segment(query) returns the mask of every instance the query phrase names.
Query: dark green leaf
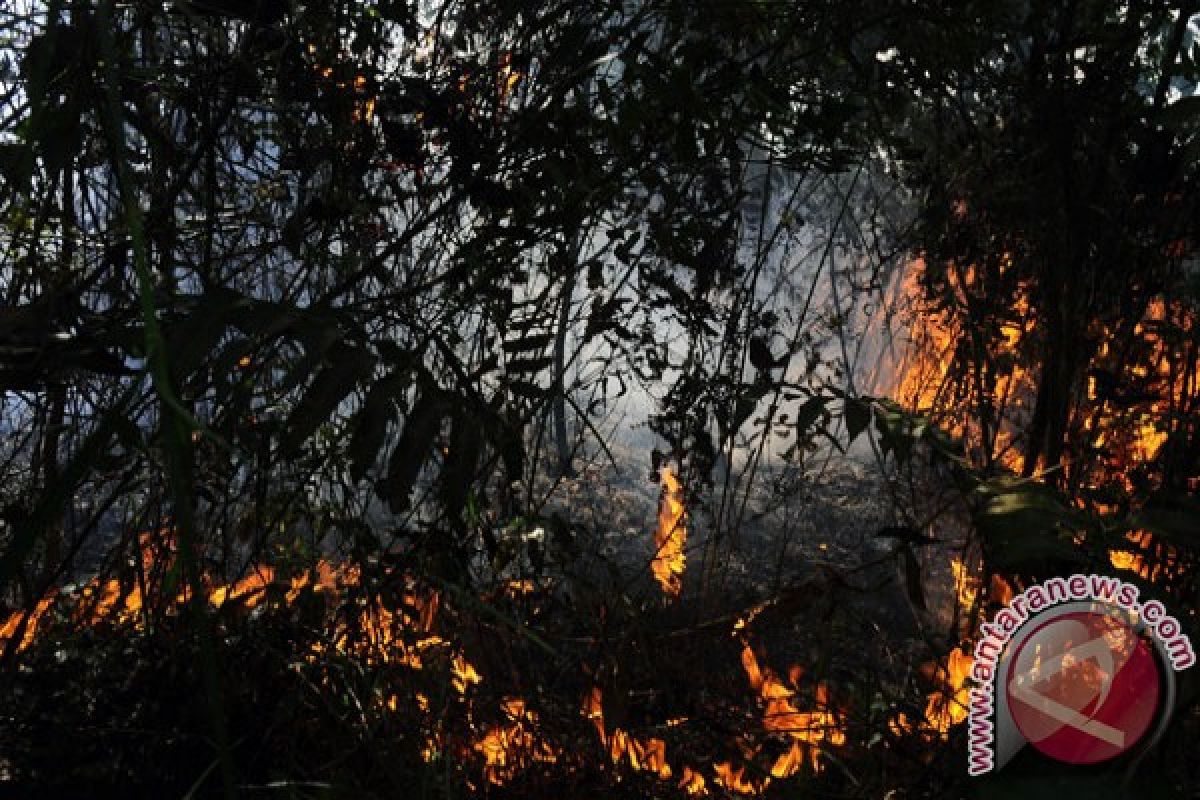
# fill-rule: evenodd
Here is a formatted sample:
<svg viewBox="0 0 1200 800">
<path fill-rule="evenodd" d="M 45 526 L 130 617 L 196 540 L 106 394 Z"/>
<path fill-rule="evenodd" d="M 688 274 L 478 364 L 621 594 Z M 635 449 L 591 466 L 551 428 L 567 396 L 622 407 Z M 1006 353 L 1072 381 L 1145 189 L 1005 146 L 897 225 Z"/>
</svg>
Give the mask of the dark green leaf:
<svg viewBox="0 0 1200 800">
<path fill-rule="evenodd" d="M 871 407 L 868 401 L 858 398 L 847 397 L 845 401 L 844 410 L 848 436 L 848 442 L 852 443 L 871 423 L 872 415 Z"/>
<path fill-rule="evenodd" d="M 926 610 L 927 606 L 923 591 L 921 573 L 919 563 L 911 547 L 905 546 L 900 549 L 903 564 L 906 592 L 910 600 L 917 609 Z"/>
<path fill-rule="evenodd" d="M 1194 551 L 1200 547 L 1200 501 L 1187 495 L 1162 493 L 1151 498 L 1142 508 L 1130 515 L 1128 523 L 1129 530 L 1147 530 L 1167 543 Z"/>
<path fill-rule="evenodd" d="M 363 405 L 351 421 L 351 435 L 348 451 L 351 478 L 356 482 L 362 480 L 375 461 L 386 437 L 388 427 L 396 412 L 396 398 L 408 386 L 405 377 L 394 374 L 376 381 L 368 390 Z"/>
<path fill-rule="evenodd" d="M 435 387 L 426 386 L 418 396 L 404 423 L 400 438 L 390 458 L 387 476 L 381 492 L 394 512 L 399 513 L 409 508 L 412 489 L 420 472 L 430 455 L 434 441 L 440 429 L 445 410 L 440 391 Z"/>
<path fill-rule="evenodd" d="M 331 362 L 319 371 L 289 417 L 280 444 L 282 454 L 294 454 L 322 424 L 328 421 L 339 405 L 356 387 L 359 383 L 369 377 L 374 367 L 374 357 L 361 348 L 349 346 L 334 347 Z"/>
<path fill-rule="evenodd" d="M 34 154 L 32 148 L 26 144 L 10 143 L 0 143 L 0 174 L 11 191 L 22 194 L 27 193 L 34 168 Z"/>
<path fill-rule="evenodd" d="M 814 395 L 804 402 L 797 411 L 795 421 L 798 439 L 802 441 L 806 440 L 813 425 L 825 414 L 828 398 L 818 395 Z"/>
<path fill-rule="evenodd" d="M 463 409 L 452 419 L 450 439 L 440 480 L 440 497 L 446 517 L 461 526 L 469 493 L 475 482 L 477 468 L 482 448 L 481 429 L 477 416 Z"/>
<path fill-rule="evenodd" d="M 1016 483 L 999 486 L 975 515 L 975 522 L 984 539 L 992 565 L 1001 570 L 1012 570 L 1035 565 L 1040 561 L 1049 560 L 1084 561 L 1084 556 L 1072 541 L 1075 534 L 1087 525 L 1082 515 L 1066 506 L 1048 486 L 1034 483 Z"/>
</svg>

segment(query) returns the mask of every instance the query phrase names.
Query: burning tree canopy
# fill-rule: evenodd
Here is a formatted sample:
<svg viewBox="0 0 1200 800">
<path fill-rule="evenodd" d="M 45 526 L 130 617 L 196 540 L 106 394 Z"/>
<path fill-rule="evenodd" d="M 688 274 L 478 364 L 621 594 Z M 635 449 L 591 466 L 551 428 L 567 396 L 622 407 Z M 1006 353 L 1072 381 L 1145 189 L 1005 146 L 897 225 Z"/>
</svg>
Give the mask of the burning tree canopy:
<svg viewBox="0 0 1200 800">
<path fill-rule="evenodd" d="M 5 30 L 0 106 L 0 787 L 32 795 L 79 794 L 378 796 L 419 787 L 425 795 L 771 796 L 796 792 L 867 798 L 960 794 L 969 649 L 983 615 L 1031 581 L 1069 569 L 1117 569 L 1194 616 L 1200 449 L 1196 8 L 1159 2 L 763 3 L 406 0 L 402 2 L 0 0 Z M 1185 792 L 1198 777 L 1182 759 L 1160 779 Z M 1165 747 L 1188 741 L 1196 721 L 1184 714 Z"/>
</svg>

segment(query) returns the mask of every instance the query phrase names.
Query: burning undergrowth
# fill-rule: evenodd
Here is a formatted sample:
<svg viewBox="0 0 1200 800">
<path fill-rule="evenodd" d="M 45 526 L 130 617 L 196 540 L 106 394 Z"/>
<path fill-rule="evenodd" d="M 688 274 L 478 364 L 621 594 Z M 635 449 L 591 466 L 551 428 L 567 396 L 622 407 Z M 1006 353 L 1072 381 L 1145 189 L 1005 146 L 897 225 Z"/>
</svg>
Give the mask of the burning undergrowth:
<svg viewBox="0 0 1200 800">
<path fill-rule="evenodd" d="M 166 530 L 143 536 L 124 576 L 66 588 L 27 611 L 12 612 L 0 629 L 10 667 L 4 692 L 0 771 L 8 785 L 62 791 L 184 793 L 215 775 L 219 749 L 211 734 L 210 692 L 197 666 L 203 658 L 216 664 L 227 728 L 239 734 L 228 743 L 245 787 L 290 786 L 302 794 L 424 786 L 427 794 L 528 794 L 579 788 L 615 796 L 760 796 L 804 778 L 843 784 L 854 776 L 838 763 L 869 739 L 867 716 L 838 680 L 850 667 L 817 631 L 833 617 L 830 587 L 813 585 L 766 604 L 708 609 L 704 617 L 678 603 L 525 580 L 505 581 L 483 592 L 417 580 L 403 557 L 357 565 L 295 560 L 259 566 L 233 582 L 204 578 L 200 590 L 174 587 L 175 544 Z"/>
<path fill-rule="evenodd" d="M 910 543 L 924 548 L 922 565 L 954 588 L 953 612 L 941 628 L 952 646 L 920 668 L 920 682 L 935 687 L 916 722 L 903 713 L 889 722 L 895 734 L 942 740 L 966 719 L 973 646 L 981 622 L 1038 577 L 1083 571 L 1114 572 L 1138 583 L 1148 593 L 1169 597 L 1195 615 L 1196 524 L 1198 383 L 1200 356 L 1196 311 L 1185 294 L 1152 293 L 1138 286 L 1124 298 L 1120 314 L 1096 312 L 1080 330 L 1072 330 L 1073 362 L 1060 365 L 1062 336 L 1039 288 L 1017 262 L 1021 255 L 1002 253 L 979 266 L 914 259 L 900 280 L 900 306 L 906 308 L 910 348 L 888 382 L 882 415 L 909 433 L 920 430 L 922 460 L 895 446 L 895 484 L 916 487 L 900 505 L 912 523 Z M 952 490 L 930 489 L 939 482 L 953 484 Z"/>
<path fill-rule="evenodd" d="M 184 794 L 199 783 L 201 796 L 214 793 L 219 749 L 212 735 L 210 693 L 198 665 L 209 658 L 215 665 L 240 787 L 287 787 L 299 796 L 371 796 L 418 787 L 423 796 L 538 796 L 573 791 L 612 797 L 751 797 L 787 795 L 798 787 L 870 797 L 888 774 L 917 775 L 935 759 L 957 758 L 946 744 L 959 717 L 936 697 L 959 689 L 962 675 L 929 669 L 916 678 L 930 700 L 907 702 L 907 666 L 931 658 L 908 629 L 880 629 L 881 613 L 870 579 L 809 567 L 804 578 L 765 596 L 753 586 L 733 586 L 724 597 L 664 591 L 653 562 L 643 562 L 641 576 L 580 574 L 498 579 L 484 588 L 416 576 L 432 574 L 404 552 L 356 563 L 282 555 L 229 581 L 204 576 L 199 593 L 174 583 L 178 545 L 167 529 L 141 535 L 117 577 L 65 588 L 31 609 L 10 614 L 0 628 L 10 665 L 1 703 L 0 768 L 8 786 L 100 793 Z M 687 521 L 683 485 L 665 479 L 655 525 L 675 532 Z M 663 556 L 661 532 L 645 534 L 657 559 Z M 678 578 L 693 578 L 680 562 Z"/>
<path fill-rule="evenodd" d="M 224 744 L 240 786 L 284 788 L 300 796 L 372 796 L 419 787 L 423 796 L 538 796 L 569 791 L 628 797 L 782 796 L 802 785 L 816 793 L 868 798 L 902 785 L 920 797 L 925 775 L 961 774 L 971 642 L 980 620 L 1026 579 L 1020 568 L 1004 569 L 993 543 L 977 540 L 978 507 L 1009 509 L 1018 493 L 1051 488 L 1038 470 L 1023 482 L 1022 435 L 1033 378 L 1017 366 L 972 389 L 959 363 L 961 330 L 931 314 L 926 354 L 902 372 L 894 402 L 857 400 L 892 466 L 904 451 L 922 466 L 911 487 L 954 484 L 931 504 L 946 518 L 884 528 L 886 546 L 849 557 L 837 531 L 818 530 L 799 555 L 804 569 L 774 576 L 706 585 L 711 566 L 703 505 L 679 469 L 657 472 L 657 510 L 646 513 L 635 547 L 581 567 L 564 558 L 550 570 L 501 569 L 482 584 L 442 577 L 413 551 L 395 550 L 366 559 L 280 552 L 227 579 L 209 573 L 188 582 L 170 529 L 146 533 L 130 544 L 118 570 L 47 595 L 0 620 L 0 644 L 7 664 L 0 708 L 0 784 L 75 792 L 212 793 L 221 761 L 214 716 L 232 733 Z M 1150 582 L 1177 582 L 1188 566 L 1143 504 L 1102 498 L 1170 478 L 1160 462 L 1177 449 L 1182 421 L 1155 421 L 1188 398 L 1175 394 L 1171 361 L 1160 361 L 1155 396 L 1121 408 L 1091 379 L 1083 390 L 1089 465 L 1068 460 L 1062 473 L 1084 482 L 1074 502 L 1055 507 L 1057 540 Z M 1037 327 L 1033 311 L 1018 305 L 1000 340 L 1013 356 Z M 516 520 L 510 538 L 527 544 L 555 538 L 549 520 Z M 1010 491 L 980 503 L 967 496 L 998 474 Z M 997 412 L 981 424 L 975 392 L 985 388 Z M 202 678 L 206 661 L 214 667 L 216 688 Z"/>
</svg>

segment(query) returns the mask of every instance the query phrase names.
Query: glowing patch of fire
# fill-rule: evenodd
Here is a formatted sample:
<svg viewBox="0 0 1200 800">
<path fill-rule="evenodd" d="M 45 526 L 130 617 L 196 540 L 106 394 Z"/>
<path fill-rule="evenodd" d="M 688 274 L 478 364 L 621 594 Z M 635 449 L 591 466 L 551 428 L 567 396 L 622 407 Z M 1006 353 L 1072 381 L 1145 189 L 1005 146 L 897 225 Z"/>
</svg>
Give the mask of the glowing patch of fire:
<svg viewBox="0 0 1200 800">
<path fill-rule="evenodd" d="M 685 522 L 686 511 L 684 504 L 682 484 L 672 469 L 668 467 L 661 471 L 662 496 L 654 538 L 656 554 L 651 566 L 653 574 L 664 593 L 674 597 L 680 594 L 682 587 L 682 578 L 685 568 L 685 555 L 684 550 L 687 534 Z"/>
</svg>

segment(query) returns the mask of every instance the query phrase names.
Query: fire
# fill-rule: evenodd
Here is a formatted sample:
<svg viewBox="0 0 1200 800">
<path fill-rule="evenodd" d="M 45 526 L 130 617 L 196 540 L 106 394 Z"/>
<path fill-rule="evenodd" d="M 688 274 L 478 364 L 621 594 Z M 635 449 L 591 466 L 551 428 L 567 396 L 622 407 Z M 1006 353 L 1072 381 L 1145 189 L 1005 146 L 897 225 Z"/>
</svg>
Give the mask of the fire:
<svg viewBox="0 0 1200 800">
<path fill-rule="evenodd" d="M 657 738 L 639 740 L 618 727 L 609 734 L 604 723 L 602 689 L 594 686 L 585 698 L 582 712 L 593 724 L 614 766 L 626 761 L 633 770 L 653 773 L 663 780 L 671 779 L 673 772 L 666 758 L 666 746 L 664 740 Z M 696 783 L 686 770 L 685 779 L 692 784 Z M 703 789 L 703 778 L 701 777 L 699 786 Z"/>
<path fill-rule="evenodd" d="M 929 697 L 925 712 L 925 720 L 938 734 L 945 736 L 951 727 L 963 721 L 968 715 L 969 688 L 967 679 L 973 666 L 973 657 L 957 648 L 952 650 L 944 665 L 940 665 L 937 672 L 937 677 L 945 689 L 935 693 Z"/>
<path fill-rule="evenodd" d="M 686 560 L 684 550 L 686 539 L 685 510 L 682 484 L 673 470 L 667 466 L 661 470 L 662 496 L 654 538 L 656 554 L 651 564 L 652 573 L 665 594 L 676 598 L 681 592 Z"/>
<path fill-rule="evenodd" d="M 437 646 L 448 646 L 449 642 L 436 635 L 427 635 L 410 645 L 403 641 L 401 627 L 411 634 L 430 633 L 438 606 L 437 593 L 420 594 L 413 590 L 404 597 L 405 613 L 395 613 L 383 607 L 365 607 L 358 615 L 354 625 L 340 624 L 331 641 L 338 652 L 348 652 L 363 643 L 378 651 L 381 658 L 418 669 L 422 666 L 421 654 Z M 272 588 L 278 589 L 280 600 L 290 605 L 307 589 L 316 593 L 336 591 L 339 587 L 356 584 L 360 577 L 354 567 L 337 567 L 320 560 L 313 570 L 285 580 L 271 566 L 255 566 L 245 577 L 230 583 L 219 583 L 206 576 L 202 580 L 206 601 L 213 610 L 235 605 L 242 611 L 251 611 L 266 602 Z M 140 582 L 129 585 L 117 578 L 103 580 L 94 578 L 77 591 L 47 594 L 31 612 L 18 650 L 32 644 L 40 621 L 58 602 L 63 601 L 70 616 L 78 624 L 110 623 L 140 629 L 145 625 L 146 603 Z M 143 534 L 139 553 L 141 573 L 147 576 L 160 574 L 170 565 L 171 553 L 152 544 L 148 534 Z M 450 660 L 454 684 L 462 692 L 482 679 L 471 664 L 459 653 Z M 19 611 L 10 615 L 0 627 L 0 643 L 4 644 L 15 635 L 25 614 Z M 177 610 L 188 601 L 190 592 L 184 588 L 176 594 L 166 611 Z"/>
<path fill-rule="evenodd" d="M 1043 345 L 1029 287 L 1003 280 L 1014 262 L 1006 255 L 987 275 L 975 265 L 946 265 L 944 280 L 949 303 L 926 304 L 922 281 L 927 265 L 917 258 L 906 272 L 898 292 L 910 317 L 911 343 L 887 393 L 902 406 L 921 413 L 963 441 L 968 457 L 981 467 L 998 464 L 1018 473 L 1027 470 L 1023 448 L 1040 377 L 1034 370 Z M 1149 300 L 1140 319 L 1092 323 L 1085 338 L 1095 346 L 1078 366 L 1080 385 L 1072 389 L 1070 415 L 1062 435 L 1067 438 L 1055 480 L 1074 495 L 1080 509 L 1112 514 L 1118 507 L 1102 495 L 1136 498 L 1161 487 L 1165 469 L 1157 460 L 1171 456 L 1169 446 L 1175 433 L 1194 437 L 1192 417 L 1200 360 L 1177 335 L 1193 342 L 1198 323 L 1195 312 L 1160 297 Z M 919 731 L 942 736 L 965 718 L 968 691 L 964 683 L 972 664 L 970 656 L 956 649 L 935 670 L 939 690 L 928 696 L 923 721 L 917 726 L 901 714 L 888 725 L 897 735 Z M 1128 544 L 1108 551 L 1113 569 L 1132 571 L 1146 581 L 1178 580 L 1183 567 L 1178 553 L 1143 530 L 1127 533 Z M 1008 604 L 1015 588 L 1001 575 L 992 575 L 988 586 L 974 580 L 964 562 L 953 558 L 950 566 L 959 608 L 973 608 L 985 587 L 989 603 Z M 1008 285 L 1009 308 L 998 315 L 992 310 L 994 288 Z"/>
<path fill-rule="evenodd" d="M 959 608 L 968 610 L 974 607 L 978 591 L 975 581 L 971 574 L 970 568 L 966 566 L 960 558 L 952 558 L 950 566 L 953 574 L 954 586 Z"/>
<path fill-rule="evenodd" d="M 707 782 L 703 775 L 693 770 L 689 767 L 685 766 L 677 787 L 681 789 L 691 796 L 707 796 L 708 792 L 706 786 Z"/>
<path fill-rule="evenodd" d="M 456 653 L 451 662 L 452 685 L 459 694 L 465 694 L 470 686 L 481 683 L 483 679 L 473 666 L 461 653 Z"/>
<path fill-rule="evenodd" d="M 733 793 L 745 795 L 753 795 L 762 793 L 767 787 L 770 781 L 769 777 L 765 777 L 756 783 L 745 776 L 746 769 L 745 765 L 740 765 L 735 768 L 731 762 L 722 762 L 714 766 L 715 778 L 715 783 Z"/>
<path fill-rule="evenodd" d="M 932 307 L 925 301 L 922 280 L 927 264 L 917 257 L 905 272 L 899 290 L 901 309 L 910 316 L 910 342 L 886 392 L 902 406 L 930 416 L 934 422 L 964 441 L 970 458 L 984 466 L 996 463 L 1018 472 L 1025 466 L 1022 446 L 1040 376 L 1031 371 L 1041 347 L 1037 318 L 1027 286 L 1010 287 L 1010 308 L 999 316 L 990 310 L 976 319 L 975 307 L 992 308 L 987 296 L 992 286 L 1002 284 L 1014 261 L 1006 255 L 990 274 L 991 284 L 984 286 L 984 272 L 973 265 L 945 267 L 945 286 L 953 302 Z M 1182 439 L 1194 435 L 1195 376 L 1200 369 L 1200 361 L 1193 344 L 1200 320 L 1184 303 L 1158 296 L 1147 301 L 1140 318 L 1121 323 L 1097 320 L 1088 327 L 1087 340 L 1095 344 L 1077 367 L 1082 379 L 1071 401 L 1070 418 L 1063 434 L 1072 443 L 1061 455 L 1062 485 L 1088 495 L 1098 490 L 1119 490 L 1134 497 L 1161 486 L 1161 472 L 1156 465 L 1176 433 Z M 1175 478 L 1182 486 L 1200 482 L 1194 471 Z"/>
<path fill-rule="evenodd" d="M 348 80 L 342 76 L 343 70 L 330 66 L 313 65 L 317 74 L 339 91 L 348 93 L 352 101 L 351 120 L 356 123 L 369 123 L 375 115 L 376 99 L 372 93 L 369 80 L 365 75 L 359 74 Z M 309 56 L 316 57 L 318 52 L 317 47 L 313 44 L 308 44 Z"/>
<path fill-rule="evenodd" d="M 1194 315 L 1179 304 L 1168 304 L 1163 298 L 1153 298 L 1132 332 L 1132 346 L 1118 348 L 1113 342 L 1116 333 L 1110 325 L 1096 325 L 1097 333 L 1102 339 L 1087 376 L 1087 413 L 1082 422 L 1083 432 L 1096 452 L 1102 455 L 1097 464 L 1090 465 L 1085 478 L 1090 484 L 1101 485 L 1114 481 L 1127 491 L 1133 492 L 1132 474 L 1139 467 L 1153 462 L 1170 437 L 1169 419 L 1185 405 L 1184 399 L 1195 389 L 1189 383 L 1195 370 L 1180 362 L 1162 331 L 1172 327 L 1185 332 L 1194 332 L 1197 323 Z M 1136 384 L 1138 391 L 1131 390 L 1127 384 Z"/>
<path fill-rule="evenodd" d="M 927 415 L 953 435 L 962 438 L 972 459 L 983 465 L 997 463 L 1019 473 L 1025 465 L 1020 446 L 1031 417 L 1031 403 L 1037 392 L 1038 376 L 1029 368 L 1040 347 L 1036 338 L 1038 321 L 1027 286 L 1011 288 L 1011 306 L 995 323 L 990 339 L 972 314 L 988 291 L 983 284 L 983 271 L 972 266 L 947 266 L 945 279 L 954 307 L 928 307 L 921 282 L 927 264 L 917 257 L 905 272 L 899 290 L 901 309 L 910 316 L 910 343 L 886 392 L 902 406 Z M 1196 315 L 1181 304 L 1158 297 L 1149 301 L 1141 318 L 1131 328 L 1097 321 L 1088 331 L 1088 338 L 1098 343 L 1081 366 L 1087 377 L 1074 405 L 1067 435 L 1080 445 L 1065 452 L 1062 464 L 1073 486 L 1088 489 L 1114 485 L 1132 494 L 1135 473 L 1141 473 L 1159 457 L 1174 431 L 1187 426 L 1189 399 L 1195 396 L 1195 378 L 1200 357 L 1179 355 L 1179 343 L 1170 339 L 1168 330 L 1194 336 L 1198 324 Z M 1013 261 L 1005 255 L 992 277 L 1001 284 Z"/>
<path fill-rule="evenodd" d="M 1012 312 L 999 324 L 996 339 L 987 345 L 993 359 L 1008 366 L 986 376 L 964 373 L 960 349 L 964 341 L 972 341 L 964 332 L 965 323 L 950 311 L 925 308 L 920 280 L 926 268 L 923 258 L 916 258 L 905 272 L 900 292 L 905 312 L 911 315 L 910 343 L 888 394 L 904 407 L 931 415 L 937 423 L 966 443 L 969 452 L 985 464 L 994 462 L 1019 472 L 1024 460 L 1017 448 L 1017 435 L 1028 412 L 1025 407 L 1034 379 L 1014 358 L 1037 323 L 1024 290 L 1018 290 Z M 947 279 L 960 307 L 968 308 L 980 280 L 976 270 L 970 267 L 963 270 L 948 270 Z M 976 422 L 982 410 L 995 422 L 985 427 Z M 1011 257 L 1002 260 L 1001 273 L 1011 264 Z"/>
<path fill-rule="evenodd" d="M 501 54 L 495 78 L 498 106 L 503 107 L 508 101 L 510 96 L 523 77 L 522 73 L 514 67 L 511 53 L 507 52 Z"/>
<path fill-rule="evenodd" d="M 502 785 L 512 780 L 518 772 L 535 763 L 553 763 L 558 759 L 555 750 L 537 736 L 537 714 L 526 708 L 525 701 L 520 698 L 507 698 L 502 705 L 502 712 L 507 721 L 489 729 L 478 743 L 474 744 L 474 750 L 484 757 L 484 778 L 494 785 Z"/>
<path fill-rule="evenodd" d="M 743 642 L 742 665 L 752 689 L 756 690 L 763 706 L 762 723 L 764 730 L 786 736 L 790 741 L 790 750 L 777 758 L 770 770 L 771 777 L 786 778 L 796 773 L 806 764 L 816 773 L 823 768 L 818 756 L 826 747 L 844 745 L 846 741 L 845 733 L 830 704 L 827 686 L 823 683 L 818 684 L 815 691 L 815 704 L 812 710 L 800 710 L 795 703 L 798 684 L 804 670 L 795 665 L 789 672 L 787 685 L 768 667 L 762 667 L 748 642 Z M 722 779 L 735 783 L 741 782 L 741 773 L 729 771 Z"/>
<path fill-rule="evenodd" d="M 1011 584 L 999 574 L 993 574 L 991 578 L 989 596 L 992 601 L 1001 606 L 1006 605 L 1011 601 L 1014 595 L 1014 590 Z"/>
<path fill-rule="evenodd" d="M 263 566 L 254 570 L 244 578 L 231 585 L 219 586 L 212 590 L 209 596 L 209 601 L 212 606 L 220 608 L 230 601 L 238 601 L 247 609 L 252 609 L 259 605 L 264 600 L 267 588 L 273 583 L 275 575 L 273 568 Z"/>
<path fill-rule="evenodd" d="M 70 618 L 77 623 L 84 624 L 109 621 L 119 625 L 140 624 L 144 611 L 142 588 L 140 582 L 131 586 L 115 578 L 102 581 L 96 577 L 76 591 L 60 593 L 52 589 L 28 611 L 12 612 L 0 627 L 0 648 L 6 648 L 13 637 L 25 626 L 21 641 L 17 646 L 18 652 L 32 644 L 41 623 L 60 601 L 69 599 L 74 601 L 70 609 Z M 137 557 L 131 561 L 147 583 L 157 584 L 172 565 L 174 556 L 174 544 L 169 530 L 163 529 L 156 532 L 144 532 L 139 535 Z M 174 603 L 181 605 L 188 600 L 186 590 L 178 592 Z"/>
<path fill-rule="evenodd" d="M 756 795 L 763 793 L 774 779 L 788 778 L 807 766 L 815 773 L 824 767 L 818 756 L 827 747 L 845 745 L 846 735 L 832 708 L 824 683 L 816 686 L 814 707 L 810 710 L 798 709 L 795 699 L 803 670 L 797 667 L 790 668 L 787 684 L 770 669 L 761 666 L 748 643 L 744 643 L 740 658 L 750 686 L 758 694 L 762 731 L 784 737 L 790 746 L 758 776 L 747 775 L 747 765 L 728 760 L 713 763 L 711 781 L 721 788 L 737 794 Z M 656 737 L 640 739 L 618 727 L 609 731 L 604 721 L 602 688 L 594 686 L 584 697 L 581 713 L 593 726 L 612 764 L 651 774 L 664 781 L 673 781 L 676 787 L 692 797 L 709 795 L 709 780 L 699 768 L 684 764 L 677 772 L 668 761 L 665 741 Z M 760 751 L 740 738 L 738 742 L 745 759 L 753 759 Z M 668 728 L 687 720 L 668 720 Z"/>
<path fill-rule="evenodd" d="M 1113 568 L 1119 570 L 1135 570 L 1141 561 L 1141 557 L 1131 551 L 1125 550 L 1112 550 L 1109 555 L 1110 563 Z"/>
<path fill-rule="evenodd" d="M 52 593 L 38 601 L 34 608 L 27 614 L 21 611 L 12 612 L 0 628 L 0 644 L 7 645 L 10 639 L 17 635 L 20 627 L 24 622 L 25 628 L 21 641 L 17 646 L 18 650 L 28 647 L 36 638 L 38 626 L 40 621 L 50 609 L 55 597 Z"/>
<path fill-rule="evenodd" d="M 927 737 L 935 736 L 942 739 L 947 737 L 950 729 L 967 719 L 970 687 L 967 682 L 974 663 L 973 656 L 956 647 L 942 663 L 930 665 L 935 681 L 939 687 L 928 696 L 922 722 L 915 724 L 902 712 L 887 723 L 893 735 L 903 736 L 917 731 Z"/>
<path fill-rule="evenodd" d="M 666 760 L 665 743 L 661 738 L 651 738 L 644 741 L 635 738 L 618 728 L 609 738 L 609 747 L 614 763 L 618 763 L 623 758 L 627 760 L 631 768 L 637 771 L 646 771 L 656 774 L 660 779 L 667 780 L 672 776 L 672 770 Z"/>
<path fill-rule="evenodd" d="M 423 671 L 432 677 L 444 675 L 449 693 L 435 695 L 418 688 L 381 687 L 371 706 L 373 713 L 420 719 L 416 740 L 427 763 L 449 757 L 477 767 L 485 785 L 504 786 L 532 767 L 555 764 L 568 768 L 574 763 L 565 741 L 546 737 L 540 718 L 525 698 L 510 693 L 502 699 L 494 722 L 457 731 L 447 727 L 447 702 L 471 720 L 479 718 L 484 696 L 478 690 L 488 679 L 441 626 L 442 595 L 409 576 L 401 576 L 395 601 L 385 606 L 378 597 L 365 598 L 355 590 L 365 582 L 359 567 L 319 561 L 307 571 L 289 576 L 282 567 L 262 565 L 229 582 L 201 578 L 202 600 L 217 614 L 248 614 L 280 603 L 295 604 L 305 592 L 324 596 L 325 633 L 305 657 L 310 665 L 332 652 L 396 670 Z M 585 694 L 581 710 L 614 768 L 645 774 L 692 797 L 707 797 L 716 786 L 734 793 L 761 794 L 774 782 L 807 770 L 819 773 L 825 766 L 821 753 L 846 743 L 846 734 L 823 683 L 816 686 L 810 704 L 800 702 L 803 670 L 795 665 L 782 676 L 760 663 L 748 642 L 748 623 L 763 606 L 748 611 L 733 634 L 742 641 L 740 662 L 754 696 L 756 732 L 734 737 L 743 758 L 706 764 L 671 762 L 665 737 L 639 735 L 604 722 L 602 689 L 596 685 Z M 133 562 L 142 576 L 138 582 L 94 579 L 78 591 L 60 591 L 41 600 L 30 614 L 18 611 L 0 621 L 0 644 L 19 636 L 18 649 L 31 645 L 48 615 L 63 612 L 83 625 L 101 622 L 141 631 L 156 614 L 176 614 L 195 595 L 180 591 L 164 605 L 148 602 L 174 556 L 169 536 L 143 540 Z M 682 518 L 681 487 L 671 474 L 666 513 L 676 521 Z M 501 589 L 519 596 L 537 587 L 513 583 Z M 783 745 L 764 762 L 765 737 Z M 687 717 L 671 717 L 660 725 L 663 730 L 687 724 Z"/>
<path fill-rule="evenodd" d="M 372 601 L 338 619 L 331 616 L 331 636 L 307 655 L 310 663 L 325 653 L 327 649 L 413 670 L 424 670 L 432 659 L 446 666 L 450 687 L 470 706 L 470 690 L 485 679 L 457 645 L 435 632 L 440 600 L 438 592 L 421 588 L 411 579 L 396 608 L 390 609 Z M 6 645 L 24 625 L 18 650 L 34 642 L 41 622 L 64 599 L 67 610 L 80 625 L 104 621 L 140 630 L 144 625 L 145 602 L 139 585 L 128 588 L 118 579 L 93 579 L 77 592 L 50 594 L 41 600 L 29 614 L 17 610 L 0 624 L 0 645 Z M 539 737 L 537 716 L 520 697 L 507 697 L 500 706 L 504 720 L 456 749 L 460 756 L 471 752 L 482 759 L 483 778 L 494 785 L 506 783 L 530 764 L 555 762 L 559 751 Z M 258 566 L 240 579 L 227 584 L 204 579 L 207 604 L 216 610 L 233 605 L 247 612 L 265 603 L 274 588 L 283 602 L 294 603 L 302 592 L 329 593 L 360 584 L 360 571 L 352 566 L 339 567 L 322 560 L 310 571 L 285 580 L 270 566 Z M 612 740 L 613 753 L 627 752 L 632 765 L 670 778 L 670 769 L 665 760 L 665 745 L 660 739 L 641 743 L 617 730 Z M 429 762 L 445 751 L 447 738 L 440 731 L 440 723 L 434 721 L 425 736 L 424 757 Z M 141 570 L 148 575 L 162 571 L 162 550 L 151 547 L 144 535 L 139 554 Z M 401 697 L 393 692 L 379 698 L 381 708 L 393 713 L 400 711 Z M 429 697 L 418 691 L 414 697 L 416 709 L 427 716 L 431 709 Z M 189 593 L 180 592 L 174 599 L 176 609 L 187 601 Z M 335 601 L 326 605 L 330 611 L 346 604 Z"/>
<path fill-rule="evenodd" d="M 1126 533 L 1126 539 L 1130 545 L 1129 549 L 1114 549 L 1109 551 L 1109 561 L 1114 569 L 1131 571 L 1144 580 L 1153 583 L 1159 581 L 1161 577 L 1173 575 L 1177 571 L 1178 563 L 1178 555 L 1173 547 L 1156 542 L 1148 531 L 1137 530 Z"/>
</svg>

